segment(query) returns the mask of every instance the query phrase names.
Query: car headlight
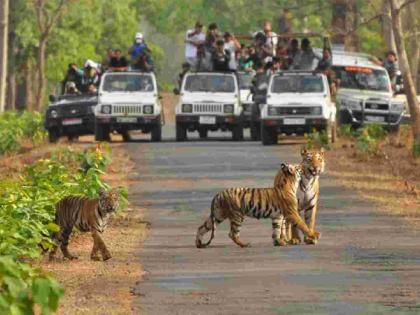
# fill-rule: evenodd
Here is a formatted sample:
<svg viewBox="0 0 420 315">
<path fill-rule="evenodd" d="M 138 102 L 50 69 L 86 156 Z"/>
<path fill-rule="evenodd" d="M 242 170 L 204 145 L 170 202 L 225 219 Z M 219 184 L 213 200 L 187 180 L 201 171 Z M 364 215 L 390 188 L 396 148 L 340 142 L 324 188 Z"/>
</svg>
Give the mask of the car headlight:
<svg viewBox="0 0 420 315">
<path fill-rule="evenodd" d="M 404 107 L 404 104 L 402 103 L 392 103 L 391 106 L 391 111 L 395 112 L 399 112 L 403 111 Z"/>
<path fill-rule="evenodd" d="M 322 115 L 322 107 L 313 107 L 312 110 L 312 114 L 315 115 Z"/>
<path fill-rule="evenodd" d="M 273 116 L 277 115 L 277 108 L 273 106 L 268 106 L 268 115 Z"/>
<path fill-rule="evenodd" d="M 153 105 L 146 105 L 144 106 L 143 107 L 143 113 L 146 114 L 153 114 L 154 110 Z"/>
<path fill-rule="evenodd" d="M 182 107 L 182 112 L 187 113 L 192 113 L 192 104 L 183 104 Z"/>
<path fill-rule="evenodd" d="M 50 116 L 53 118 L 57 118 L 58 116 L 58 112 L 55 110 L 51 110 L 50 112 Z"/>
<path fill-rule="evenodd" d="M 224 107 L 224 113 L 227 114 L 232 114 L 234 111 L 234 105 L 230 104 L 225 104 Z"/>
<path fill-rule="evenodd" d="M 361 102 L 356 100 L 341 100 L 341 106 L 348 108 L 352 110 L 361 110 Z"/>
<path fill-rule="evenodd" d="M 102 105 L 101 108 L 101 113 L 106 114 L 111 114 L 112 108 L 112 106 L 110 105 Z"/>
</svg>

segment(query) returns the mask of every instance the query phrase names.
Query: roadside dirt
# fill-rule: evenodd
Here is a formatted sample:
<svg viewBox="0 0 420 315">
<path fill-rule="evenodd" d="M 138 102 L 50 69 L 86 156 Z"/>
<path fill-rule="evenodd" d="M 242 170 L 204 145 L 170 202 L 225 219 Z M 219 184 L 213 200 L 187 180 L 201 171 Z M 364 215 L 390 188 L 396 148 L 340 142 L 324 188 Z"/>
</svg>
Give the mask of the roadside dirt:
<svg viewBox="0 0 420 315">
<path fill-rule="evenodd" d="M 382 145 L 382 156 L 366 158 L 361 156 L 357 153 L 353 142 L 346 140 L 341 140 L 336 144 L 334 149 L 327 152 L 328 169 L 330 174 L 335 177 L 338 182 L 346 187 L 351 189 L 360 194 L 366 199 L 374 202 L 380 210 L 392 215 L 402 216 L 408 219 L 412 224 L 420 224 L 420 159 L 413 159 L 409 148 L 411 144 L 409 137 L 402 135 L 403 138 L 397 139 L 394 137 L 387 138 Z"/>
</svg>

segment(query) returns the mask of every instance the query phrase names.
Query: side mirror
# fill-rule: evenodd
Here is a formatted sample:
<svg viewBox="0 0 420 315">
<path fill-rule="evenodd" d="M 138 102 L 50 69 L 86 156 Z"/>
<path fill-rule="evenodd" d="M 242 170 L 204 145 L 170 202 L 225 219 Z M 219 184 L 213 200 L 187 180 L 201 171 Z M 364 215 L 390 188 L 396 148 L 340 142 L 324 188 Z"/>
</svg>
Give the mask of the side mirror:
<svg viewBox="0 0 420 315">
<path fill-rule="evenodd" d="M 174 88 L 173 91 L 173 92 L 175 95 L 179 95 L 180 93 L 179 89 L 178 88 Z"/>
<path fill-rule="evenodd" d="M 57 97 L 54 95 L 49 95 L 49 100 L 52 104 L 53 103 L 57 101 Z"/>
</svg>

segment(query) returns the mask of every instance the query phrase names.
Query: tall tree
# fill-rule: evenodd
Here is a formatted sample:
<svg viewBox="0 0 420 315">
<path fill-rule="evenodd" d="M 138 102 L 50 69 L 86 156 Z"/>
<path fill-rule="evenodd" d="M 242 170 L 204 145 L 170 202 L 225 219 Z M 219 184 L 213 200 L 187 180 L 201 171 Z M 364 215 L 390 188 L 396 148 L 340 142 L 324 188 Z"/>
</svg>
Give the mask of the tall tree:
<svg viewBox="0 0 420 315">
<path fill-rule="evenodd" d="M 68 0 L 33 0 L 33 5 L 36 16 L 38 28 L 40 34 L 38 43 L 37 56 L 37 69 L 38 83 L 35 107 L 38 111 L 42 109 L 45 94 L 46 84 L 46 77 L 45 73 L 46 69 L 46 57 L 47 45 L 52 31 L 62 16 L 66 3 L 67 5 Z"/>
<path fill-rule="evenodd" d="M 9 5 L 9 0 L 2 0 L 0 3 L 0 112 L 4 111 L 5 107 L 7 78 L 7 70 L 8 40 L 8 27 Z"/>
<path fill-rule="evenodd" d="M 414 139 L 413 150 L 413 154 L 416 156 L 420 156 L 420 104 L 417 98 L 416 89 L 411 72 L 406 50 L 402 28 L 401 15 L 401 10 L 413 1 L 407 0 L 401 4 L 399 0 L 389 0 L 390 2 L 392 22 L 392 26 L 394 33 L 396 46 L 398 54 L 400 67 L 403 75 L 405 92 L 410 111 L 412 130 Z"/>
</svg>

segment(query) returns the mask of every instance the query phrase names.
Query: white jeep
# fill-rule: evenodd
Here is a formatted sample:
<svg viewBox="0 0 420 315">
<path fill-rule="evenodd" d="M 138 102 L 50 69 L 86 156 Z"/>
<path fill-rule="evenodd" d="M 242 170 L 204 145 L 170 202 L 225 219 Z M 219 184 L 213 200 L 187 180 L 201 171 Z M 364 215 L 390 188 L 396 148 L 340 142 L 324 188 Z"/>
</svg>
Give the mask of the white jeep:
<svg viewBox="0 0 420 315">
<path fill-rule="evenodd" d="M 343 52 L 333 52 L 333 68 L 339 83 L 336 100 L 339 111 L 339 118 L 340 124 L 350 124 L 355 128 L 359 127 L 365 124 L 379 124 L 389 129 L 393 130 L 398 129 L 405 113 L 405 102 L 394 95 L 388 73 L 384 68 L 371 62 L 369 56 L 364 54 Z"/>
<path fill-rule="evenodd" d="M 180 100 L 175 110 L 176 120 L 176 141 L 185 141 L 187 138 L 187 131 L 198 131 L 201 139 L 207 138 L 208 131 L 214 131 L 218 130 L 227 131 L 231 131 L 233 140 L 238 141 L 243 140 L 243 130 L 242 111 L 238 81 L 236 75 L 231 73 L 202 72 L 196 73 L 187 73 L 183 79 L 181 91 L 175 91 L 180 94 Z"/>
<path fill-rule="evenodd" d="M 132 72 L 108 72 L 103 75 L 99 90 L 98 104 L 95 109 L 95 139 L 98 141 L 105 141 L 109 140 L 109 133 L 115 131 L 119 133 L 123 136 L 124 141 L 130 141 L 129 130 L 140 130 L 144 133 L 151 133 L 151 141 L 161 141 L 162 117 L 162 109 L 158 95 L 156 79 L 154 73 Z"/>
<path fill-rule="evenodd" d="M 332 101 L 327 77 L 321 73 L 297 71 L 288 71 L 272 75 L 269 82 L 266 104 L 263 105 L 261 111 L 261 140 L 264 145 L 276 144 L 278 134 L 294 134 L 301 135 L 316 130 L 320 131 L 325 130 L 328 134 L 329 140 L 334 142 L 336 135 L 336 107 L 334 102 Z"/>
</svg>

